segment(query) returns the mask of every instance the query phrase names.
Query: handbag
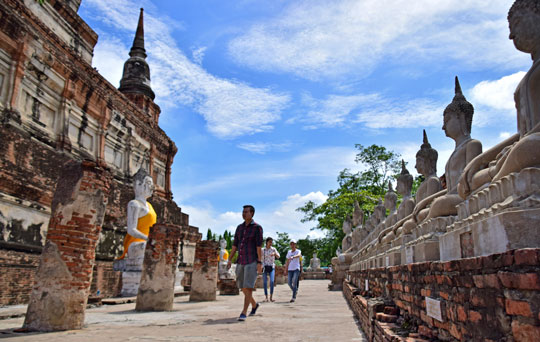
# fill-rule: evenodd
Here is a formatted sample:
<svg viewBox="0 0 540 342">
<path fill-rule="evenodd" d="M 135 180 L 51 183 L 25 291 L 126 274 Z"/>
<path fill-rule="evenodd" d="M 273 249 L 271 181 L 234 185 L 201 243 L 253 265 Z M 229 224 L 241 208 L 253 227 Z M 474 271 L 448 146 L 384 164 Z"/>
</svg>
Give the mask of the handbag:
<svg viewBox="0 0 540 342">
<path fill-rule="evenodd" d="M 267 273 L 271 273 L 273 270 L 273 266 L 269 265 L 265 265 L 264 268 L 264 272 Z"/>
</svg>

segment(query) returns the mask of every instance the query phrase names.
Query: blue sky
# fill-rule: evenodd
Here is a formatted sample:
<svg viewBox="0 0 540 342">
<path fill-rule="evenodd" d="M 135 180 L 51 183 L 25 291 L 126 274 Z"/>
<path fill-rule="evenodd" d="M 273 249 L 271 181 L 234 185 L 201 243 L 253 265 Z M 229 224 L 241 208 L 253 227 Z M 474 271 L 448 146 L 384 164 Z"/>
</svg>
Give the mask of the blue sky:
<svg viewBox="0 0 540 342">
<path fill-rule="evenodd" d="M 204 232 L 209 228 L 216 232 L 234 229 L 241 220 L 241 206 L 251 202 L 257 209 L 255 217 L 269 235 L 284 231 L 296 238 L 322 235 L 317 231 L 310 231 L 314 223 L 300 224 L 301 214 L 294 211 L 308 199 L 322 204 L 329 189 L 335 189 L 338 172 L 346 167 L 356 170 L 354 144 L 379 144 L 401 154 L 414 174 L 414 157 L 422 141 L 422 129 L 426 129 L 432 146 L 439 151 L 438 174 L 444 173 L 444 166 L 454 146 L 441 129 L 443 108 L 452 100 L 454 93 L 454 76 L 458 75 L 465 95 L 475 108 L 472 137 L 481 140 L 485 149 L 516 131 L 516 117 L 512 93 L 531 62 L 530 57 L 516 50 L 508 37 L 507 13 L 513 1 L 499 0 L 394 1 L 366 0 L 255 1 L 251 0 L 225 1 L 175 1 L 84 0 L 78 14 L 100 35 L 92 64 L 116 87 L 134 35 L 140 7 L 144 7 L 146 47 L 156 101 L 162 108 L 160 125 L 180 148 L 173 165 L 172 182 L 174 199 L 190 217 L 190 222 Z"/>
</svg>

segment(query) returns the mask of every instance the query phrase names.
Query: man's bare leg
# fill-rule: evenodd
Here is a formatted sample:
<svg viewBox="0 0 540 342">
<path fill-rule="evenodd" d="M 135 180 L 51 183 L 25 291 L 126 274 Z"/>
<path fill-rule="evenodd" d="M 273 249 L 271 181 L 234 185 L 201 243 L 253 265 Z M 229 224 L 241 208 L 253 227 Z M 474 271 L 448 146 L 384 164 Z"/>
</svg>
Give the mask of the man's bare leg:
<svg viewBox="0 0 540 342">
<path fill-rule="evenodd" d="M 252 305 L 252 308 L 256 307 L 257 303 L 256 302 L 253 298 L 252 294 L 253 290 L 252 288 L 242 288 L 242 292 L 244 293 L 244 305 L 242 313 L 245 315 L 247 315 L 247 311 L 250 304 Z"/>
</svg>

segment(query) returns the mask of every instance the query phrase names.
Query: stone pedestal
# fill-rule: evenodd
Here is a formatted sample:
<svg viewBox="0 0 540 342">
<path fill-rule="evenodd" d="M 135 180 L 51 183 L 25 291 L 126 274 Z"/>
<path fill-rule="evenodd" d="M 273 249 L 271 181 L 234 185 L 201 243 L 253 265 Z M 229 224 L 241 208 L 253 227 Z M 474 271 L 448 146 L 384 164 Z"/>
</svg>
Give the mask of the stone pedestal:
<svg viewBox="0 0 540 342">
<path fill-rule="evenodd" d="M 263 288 L 263 280 L 262 275 L 258 274 L 256 280 L 255 285 L 255 289 L 259 288 Z"/>
<path fill-rule="evenodd" d="M 284 266 L 276 266 L 275 269 L 275 285 L 282 285 L 286 283 L 287 278 L 286 271 Z"/>
<path fill-rule="evenodd" d="M 34 331 L 53 331 L 79 329 L 83 327 L 85 310 L 89 294 L 95 257 L 95 250 L 104 217 L 111 176 L 109 172 L 98 167 L 92 162 L 73 162 L 64 166 L 58 181 L 52 204 L 46 243 L 42 253 L 28 307 L 23 328 Z"/>
<path fill-rule="evenodd" d="M 484 256 L 496 253 L 501 253 L 513 249 L 536 247 L 540 246 L 540 202 L 539 198 L 540 190 L 540 168 L 526 168 L 517 173 L 513 173 L 505 177 L 472 195 L 465 201 L 458 206 L 458 220 L 452 225 L 448 227 L 447 231 L 440 239 L 441 260 L 445 261 L 468 257 Z"/>
<path fill-rule="evenodd" d="M 179 242 L 181 237 L 181 227 L 161 224 L 155 224 L 150 230 L 148 241 L 146 247 L 142 273 L 137 298 L 135 311 L 163 311 L 172 310 L 174 297 L 174 290 L 176 271 L 178 259 Z"/>
<path fill-rule="evenodd" d="M 129 247 L 128 252 L 125 258 L 121 260 L 115 260 L 115 270 L 122 270 L 122 284 L 121 297 L 130 297 L 137 296 L 141 278 L 141 273 L 143 268 L 144 254 L 146 246 L 146 242 L 134 242 Z"/>
<path fill-rule="evenodd" d="M 235 279 L 220 279 L 218 288 L 219 286 L 220 295 L 239 295 L 240 292 Z"/>
<path fill-rule="evenodd" d="M 339 258 L 337 257 L 332 258 L 333 273 L 331 279 L 331 284 L 329 284 L 329 289 L 335 291 L 341 291 L 343 287 L 343 282 L 345 278 L 347 272 L 352 262 L 352 255 L 348 254 L 341 254 Z"/>
<path fill-rule="evenodd" d="M 304 279 L 326 279 L 326 275 L 324 271 L 307 271 L 303 273 Z"/>
<path fill-rule="evenodd" d="M 194 263 L 191 284 L 190 301 L 211 301 L 216 300 L 216 295 L 218 275 L 219 247 L 218 242 L 212 241 L 200 241 L 196 246 Z"/>
<path fill-rule="evenodd" d="M 453 224 L 457 218 L 457 216 L 445 216 L 443 217 L 438 217 L 427 220 L 416 227 L 413 232 L 415 239 L 405 244 L 405 263 L 417 262 L 434 261 L 440 260 L 439 237 L 447 231 L 447 228 Z"/>
</svg>

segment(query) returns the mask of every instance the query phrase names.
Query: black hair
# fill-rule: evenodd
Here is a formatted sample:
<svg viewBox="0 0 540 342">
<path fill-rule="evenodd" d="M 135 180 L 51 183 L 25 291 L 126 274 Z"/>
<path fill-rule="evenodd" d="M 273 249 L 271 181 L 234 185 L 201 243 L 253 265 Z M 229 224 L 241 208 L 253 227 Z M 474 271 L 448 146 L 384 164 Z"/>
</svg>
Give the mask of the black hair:
<svg viewBox="0 0 540 342">
<path fill-rule="evenodd" d="M 255 210 L 254 206 L 250 205 L 244 205 L 243 208 L 249 208 L 252 214 L 256 213 L 255 212 Z"/>
</svg>

